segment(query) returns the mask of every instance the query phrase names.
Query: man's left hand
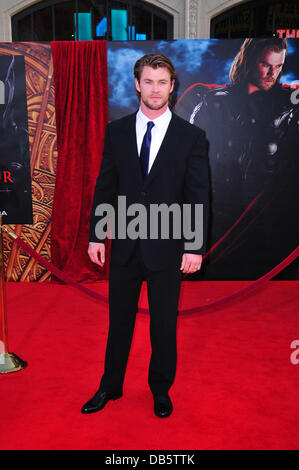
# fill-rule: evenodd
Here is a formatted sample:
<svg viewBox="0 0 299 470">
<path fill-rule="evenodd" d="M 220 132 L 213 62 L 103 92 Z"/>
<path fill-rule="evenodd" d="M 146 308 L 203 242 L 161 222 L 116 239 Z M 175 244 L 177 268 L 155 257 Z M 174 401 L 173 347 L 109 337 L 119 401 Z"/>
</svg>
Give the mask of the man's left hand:
<svg viewBox="0 0 299 470">
<path fill-rule="evenodd" d="M 180 269 L 184 273 L 193 273 L 199 270 L 200 270 L 202 262 L 202 255 L 193 254 L 189 253 L 185 253 L 182 258 L 182 261 Z"/>
</svg>

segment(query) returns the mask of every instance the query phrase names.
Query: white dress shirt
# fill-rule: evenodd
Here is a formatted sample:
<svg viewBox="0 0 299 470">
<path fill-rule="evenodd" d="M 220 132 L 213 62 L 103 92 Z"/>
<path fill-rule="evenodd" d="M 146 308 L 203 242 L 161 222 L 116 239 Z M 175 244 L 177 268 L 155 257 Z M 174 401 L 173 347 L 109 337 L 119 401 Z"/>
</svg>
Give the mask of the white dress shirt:
<svg viewBox="0 0 299 470">
<path fill-rule="evenodd" d="M 167 130 L 169 124 L 172 117 L 172 113 L 168 107 L 165 112 L 157 118 L 153 119 L 150 119 L 142 113 L 140 107 L 136 116 L 136 133 L 138 153 L 139 157 L 143 140 L 145 134 L 147 129 L 147 124 L 150 120 L 154 123 L 154 127 L 152 128 L 151 135 L 152 136 L 151 141 L 149 161 L 149 167 L 148 172 L 149 172 L 156 157 L 161 145 Z"/>
</svg>

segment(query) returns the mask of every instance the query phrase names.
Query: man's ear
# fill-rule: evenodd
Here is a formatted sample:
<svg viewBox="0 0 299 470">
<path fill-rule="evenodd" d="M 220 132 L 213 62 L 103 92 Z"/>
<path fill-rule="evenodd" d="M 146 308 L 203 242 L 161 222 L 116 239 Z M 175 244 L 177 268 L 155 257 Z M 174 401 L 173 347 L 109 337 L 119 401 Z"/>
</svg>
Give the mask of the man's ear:
<svg viewBox="0 0 299 470">
<path fill-rule="evenodd" d="M 174 89 L 175 79 L 173 79 L 171 84 L 170 93 L 172 93 Z"/>
<path fill-rule="evenodd" d="M 140 92 L 140 87 L 138 79 L 135 77 L 135 86 L 137 91 Z"/>
</svg>

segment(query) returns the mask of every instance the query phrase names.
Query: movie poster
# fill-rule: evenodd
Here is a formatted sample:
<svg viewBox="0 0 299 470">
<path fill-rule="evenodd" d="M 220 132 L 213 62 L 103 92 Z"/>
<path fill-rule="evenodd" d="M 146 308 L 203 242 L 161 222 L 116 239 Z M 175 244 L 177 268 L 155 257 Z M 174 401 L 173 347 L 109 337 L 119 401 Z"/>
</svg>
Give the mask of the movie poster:
<svg viewBox="0 0 299 470">
<path fill-rule="evenodd" d="M 209 143 L 209 153 L 211 188 L 211 207 L 208 250 L 201 272 L 191 275 L 188 279 L 221 280 L 256 279 L 264 275 L 287 257 L 298 246 L 299 234 L 298 214 L 299 210 L 298 183 L 299 173 L 299 93 L 297 87 L 299 83 L 299 40 L 294 39 L 282 40 L 271 38 L 253 40 L 235 39 L 231 40 L 221 39 L 193 40 L 112 42 L 108 43 L 109 107 L 109 119 L 113 120 L 135 111 L 139 106 L 134 86 L 133 66 L 137 59 L 148 53 L 162 53 L 171 59 L 177 72 L 177 76 L 172 111 L 191 123 L 204 129 Z M 298 258 L 276 278 L 283 279 L 297 279 L 299 272 Z"/>
<path fill-rule="evenodd" d="M 10 230 L 18 235 L 47 260 L 51 262 L 51 223 L 56 174 L 57 157 L 54 80 L 51 47 L 49 43 L 11 42 L 9 43 L 0 43 L 0 84 L 2 92 L 1 119 L 1 149 L 0 153 L 1 175 L 6 171 L 6 181 L 1 180 L 0 205 L 1 212 L 5 201 L 5 211 L 9 216 L 3 216 L 3 223 L 9 225 Z M 18 282 L 31 281 L 47 282 L 51 280 L 51 272 L 18 247 L 11 236 L 4 237 L 4 260 L 6 280 Z M 13 182 L 8 181 L 9 176 Z"/>
<path fill-rule="evenodd" d="M 33 219 L 32 208 L 30 166 L 29 141 L 27 118 L 26 84 L 25 75 L 25 68 L 24 57 L 19 55 L 8 55 L 0 54 L 0 211 L 2 218 L 4 224 L 32 224 Z"/>
</svg>

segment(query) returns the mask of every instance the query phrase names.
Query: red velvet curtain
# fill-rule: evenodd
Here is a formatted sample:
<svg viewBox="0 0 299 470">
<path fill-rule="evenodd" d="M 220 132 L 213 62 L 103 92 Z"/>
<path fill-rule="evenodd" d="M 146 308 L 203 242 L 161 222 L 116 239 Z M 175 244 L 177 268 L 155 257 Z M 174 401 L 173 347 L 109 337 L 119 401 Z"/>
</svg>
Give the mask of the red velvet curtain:
<svg viewBox="0 0 299 470">
<path fill-rule="evenodd" d="M 102 270 L 90 261 L 87 254 L 88 243 L 89 220 L 94 188 L 100 165 L 104 139 L 105 127 L 108 121 L 108 89 L 107 66 L 107 49 L 106 41 L 59 41 L 51 43 L 54 70 L 55 90 L 55 102 L 58 156 L 52 219 L 51 246 L 51 255 L 53 264 L 78 281 L 92 281 L 108 278 L 108 261 Z M 109 245 L 106 259 L 109 259 Z"/>
</svg>

